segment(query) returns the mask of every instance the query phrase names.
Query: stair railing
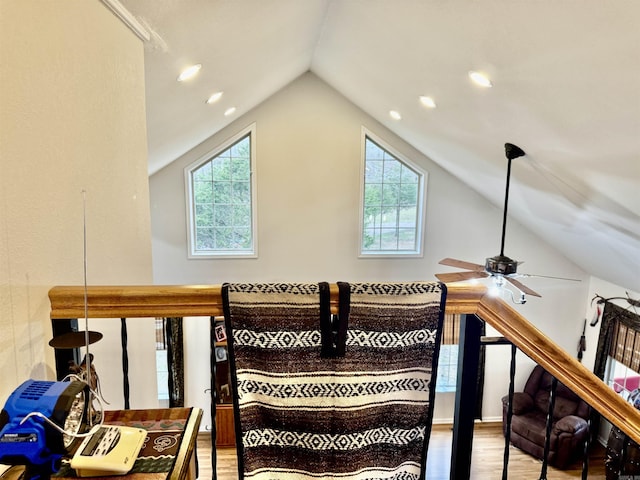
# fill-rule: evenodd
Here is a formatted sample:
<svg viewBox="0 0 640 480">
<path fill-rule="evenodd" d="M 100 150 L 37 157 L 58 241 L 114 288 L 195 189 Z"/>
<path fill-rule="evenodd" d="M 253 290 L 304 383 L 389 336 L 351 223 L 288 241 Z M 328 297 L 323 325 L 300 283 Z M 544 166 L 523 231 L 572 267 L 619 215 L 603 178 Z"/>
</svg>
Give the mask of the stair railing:
<svg viewBox="0 0 640 480">
<path fill-rule="evenodd" d="M 476 402 L 477 352 L 481 341 L 479 324 L 484 321 L 502 335 L 506 341 L 516 347 L 571 390 L 636 443 L 640 443 L 640 413 L 577 360 L 560 347 L 513 308 L 501 299 L 489 296 L 484 286 L 448 285 L 446 313 L 462 314 L 460 346 L 461 358 L 454 424 L 451 475 L 455 480 L 469 478 L 474 418 L 467 413 L 474 410 L 462 402 Z M 127 318 L 158 317 L 223 316 L 220 285 L 187 285 L 183 286 L 89 286 L 86 290 L 87 311 L 89 318 L 117 318 L 124 322 Z M 52 325 L 54 336 L 71 330 L 73 322 L 85 315 L 85 290 L 83 286 L 55 286 L 49 292 Z M 61 367 L 67 364 L 69 352 L 56 349 L 56 364 L 59 376 Z M 336 284 L 331 284 L 331 308 L 333 313 L 338 313 L 338 289 Z"/>
</svg>

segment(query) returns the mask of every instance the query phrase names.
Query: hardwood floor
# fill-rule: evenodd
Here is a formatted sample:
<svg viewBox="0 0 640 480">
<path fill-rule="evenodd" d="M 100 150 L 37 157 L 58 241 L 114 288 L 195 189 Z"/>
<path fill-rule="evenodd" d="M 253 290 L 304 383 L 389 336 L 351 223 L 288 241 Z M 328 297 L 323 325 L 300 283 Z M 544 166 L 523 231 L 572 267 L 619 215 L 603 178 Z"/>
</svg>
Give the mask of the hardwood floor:
<svg viewBox="0 0 640 480">
<path fill-rule="evenodd" d="M 501 423 L 485 423 L 477 425 L 474 431 L 474 439 L 471 470 L 471 479 L 478 480 L 501 479 L 504 450 L 504 438 L 501 432 Z M 426 480 L 449 480 L 452 434 L 450 425 L 433 425 L 430 441 L 426 472 Z M 508 478 L 518 480 L 534 480 L 540 478 L 542 462 L 512 446 L 510 446 Z M 219 480 L 238 480 L 235 448 L 219 448 L 217 454 L 217 471 Z M 210 438 L 208 434 L 199 434 L 197 447 L 200 479 L 212 479 Z M 589 460 L 589 480 L 605 479 L 604 466 L 604 448 L 599 445 L 594 445 Z M 582 462 L 577 463 L 567 470 L 559 470 L 549 466 L 547 473 L 547 480 L 580 479 L 582 475 Z"/>
</svg>

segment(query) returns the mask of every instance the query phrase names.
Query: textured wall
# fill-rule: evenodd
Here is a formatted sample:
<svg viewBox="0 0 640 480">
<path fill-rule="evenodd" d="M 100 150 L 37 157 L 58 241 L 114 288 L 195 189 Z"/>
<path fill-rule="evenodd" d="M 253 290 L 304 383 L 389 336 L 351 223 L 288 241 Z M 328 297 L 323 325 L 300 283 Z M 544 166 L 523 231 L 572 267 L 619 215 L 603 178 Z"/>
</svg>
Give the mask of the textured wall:
<svg viewBox="0 0 640 480">
<path fill-rule="evenodd" d="M 82 190 L 86 190 L 87 204 L 88 280 L 90 284 L 151 283 L 152 276 L 148 182 L 147 174 L 143 49 L 142 42 L 97 0 L 70 0 L 63 2 L 45 2 L 34 0 L 7 0 L 0 7 L 0 333 L 0 399 L 2 403 L 14 388 L 28 378 L 53 379 L 53 350 L 47 343 L 51 336 L 48 291 L 54 285 L 83 285 L 83 209 Z"/>
</svg>

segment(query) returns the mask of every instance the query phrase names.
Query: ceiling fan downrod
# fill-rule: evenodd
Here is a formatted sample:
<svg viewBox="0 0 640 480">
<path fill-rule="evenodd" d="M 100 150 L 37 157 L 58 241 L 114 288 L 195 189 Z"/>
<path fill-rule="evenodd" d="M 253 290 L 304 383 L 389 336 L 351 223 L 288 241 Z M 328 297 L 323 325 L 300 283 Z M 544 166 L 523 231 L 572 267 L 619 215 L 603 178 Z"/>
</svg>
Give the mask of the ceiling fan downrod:
<svg viewBox="0 0 640 480">
<path fill-rule="evenodd" d="M 485 268 L 489 273 L 499 275 L 511 275 L 517 273 L 518 262 L 504 255 L 504 251 L 506 232 L 506 227 L 509 195 L 511 168 L 511 160 L 525 155 L 524 151 L 516 145 L 509 143 L 505 143 L 505 153 L 508 160 L 503 217 L 500 254 L 493 257 L 486 258 L 485 263 Z"/>
<path fill-rule="evenodd" d="M 504 250 L 506 231 L 506 227 L 508 204 L 510 183 L 511 165 L 511 161 L 514 159 L 525 155 L 525 152 L 519 147 L 510 143 L 505 143 L 505 153 L 508 160 L 508 164 L 506 182 L 503 216 L 503 220 L 501 242 L 500 257 L 504 257 Z"/>
</svg>

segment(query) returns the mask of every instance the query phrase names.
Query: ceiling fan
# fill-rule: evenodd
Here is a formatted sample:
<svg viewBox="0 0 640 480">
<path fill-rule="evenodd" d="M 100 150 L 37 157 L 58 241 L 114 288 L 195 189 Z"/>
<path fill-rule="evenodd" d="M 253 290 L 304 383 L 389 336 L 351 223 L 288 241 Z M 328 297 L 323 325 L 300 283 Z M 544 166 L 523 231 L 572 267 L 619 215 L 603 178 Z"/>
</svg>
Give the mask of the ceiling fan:
<svg viewBox="0 0 640 480">
<path fill-rule="evenodd" d="M 513 297 L 513 292 L 506 290 L 511 293 L 513 302 L 523 304 L 527 301 L 524 294 L 541 298 L 541 295 L 517 280 L 516 277 L 534 277 L 553 278 L 567 280 L 580 281 L 575 279 L 517 273 L 519 262 L 504 255 L 504 251 L 509 191 L 511 168 L 511 161 L 526 154 L 520 147 L 510 143 L 505 143 L 505 153 L 508 160 L 501 241 L 501 247 L 499 255 L 486 258 L 484 265 L 469 262 L 450 258 L 446 258 L 440 261 L 439 264 L 465 269 L 463 272 L 442 273 L 436 274 L 437 278 L 445 283 L 492 277 L 496 287 L 502 289 L 506 281 L 512 285 L 520 291 L 520 298 L 517 302 Z"/>
</svg>

